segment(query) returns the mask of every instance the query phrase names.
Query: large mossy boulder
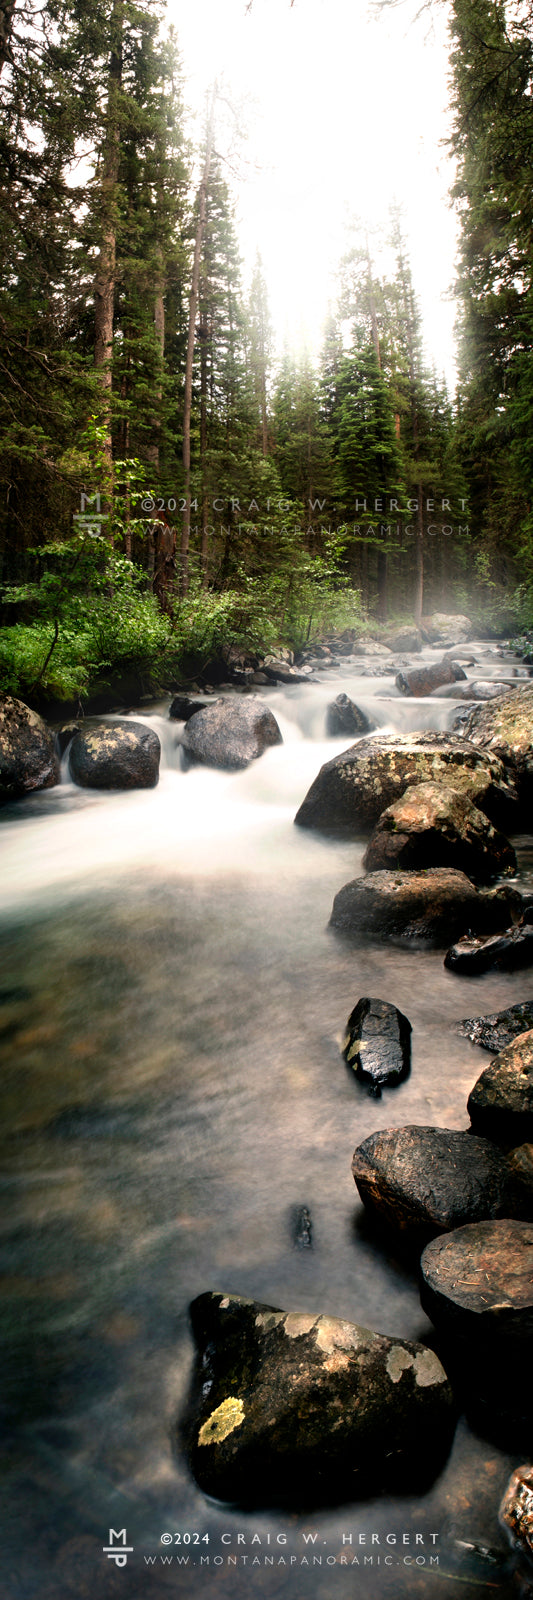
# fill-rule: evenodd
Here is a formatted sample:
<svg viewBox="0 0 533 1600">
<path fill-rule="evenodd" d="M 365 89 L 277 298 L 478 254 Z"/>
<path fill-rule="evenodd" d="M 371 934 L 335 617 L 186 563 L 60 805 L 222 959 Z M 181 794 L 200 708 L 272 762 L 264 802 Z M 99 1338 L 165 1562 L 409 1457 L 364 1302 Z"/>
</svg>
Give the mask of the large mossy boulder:
<svg viewBox="0 0 533 1600">
<path fill-rule="evenodd" d="M 501 760 L 512 775 L 524 806 L 529 807 L 533 798 L 533 682 L 511 690 L 500 700 L 474 707 L 466 713 L 460 712 L 454 725 L 473 746 Z"/>
<path fill-rule="evenodd" d="M 409 1075 L 411 1056 L 411 1023 L 393 1003 L 376 998 L 362 997 L 352 1011 L 348 1020 L 342 1051 L 343 1056 L 348 1066 L 352 1068 L 357 1077 L 378 1098 L 384 1086 L 395 1086 Z"/>
<path fill-rule="evenodd" d="M 517 866 L 515 852 L 503 834 L 494 829 L 484 813 L 472 804 L 468 796 L 440 783 L 428 782 L 409 787 L 400 799 L 382 813 L 367 848 L 362 865 L 368 871 L 397 869 L 404 870 L 420 870 L 429 867 L 455 867 L 480 882 L 488 882 L 503 873 L 516 872 Z"/>
<path fill-rule="evenodd" d="M 83 787 L 101 789 L 124 790 L 153 787 L 158 783 L 161 748 L 159 738 L 150 727 L 132 720 L 124 719 L 96 726 L 86 731 L 78 731 L 72 740 L 69 752 L 70 775 L 75 783 Z"/>
<path fill-rule="evenodd" d="M 407 1126 L 378 1131 L 368 1137 L 356 1148 L 352 1163 L 353 1176 L 361 1198 L 367 1208 L 392 1230 L 418 1241 L 472 1222 L 509 1215 L 513 1203 L 512 1174 L 505 1156 L 486 1139 L 473 1137 L 470 1133 L 425 1126 Z"/>
<path fill-rule="evenodd" d="M 513 1147 L 533 1140 L 533 1028 L 515 1038 L 495 1059 L 487 1065 L 474 1086 L 468 1100 L 468 1109 L 473 1130 L 501 1144 Z"/>
<path fill-rule="evenodd" d="M 405 735 L 381 735 L 361 740 L 323 765 L 294 818 L 297 824 L 337 836 L 356 837 L 373 828 L 383 811 L 397 800 L 411 785 L 428 782 L 448 784 L 465 795 L 499 827 L 508 826 L 517 807 L 515 791 L 507 781 L 503 765 L 499 760 L 483 754 L 462 738 L 430 731 Z"/>
<path fill-rule="evenodd" d="M 197 712 L 187 721 L 182 738 L 182 744 L 190 761 L 227 770 L 242 770 L 262 755 L 268 747 L 282 743 L 282 736 L 274 715 L 260 698 L 249 696 L 244 699 L 221 699 Z"/>
<path fill-rule="evenodd" d="M 453 1401 L 445 1372 L 433 1351 L 420 1344 L 385 1335 L 330 1316 L 285 1311 L 235 1295 L 203 1294 L 191 1304 L 191 1319 L 197 1350 L 197 1367 L 184 1430 L 192 1471 L 203 1492 L 220 1500 L 263 1506 L 286 1504 L 300 1507 L 352 1500 L 385 1489 L 405 1489 L 431 1480 L 448 1451 L 453 1425 Z"/>
<path fill-rule="evenodd" d="M 467 642 L 471 637 L 473 632 L 471 620 L 463 614 L 451 614 L 435 612 L 428 616 L 423 617 L 421 623 L 422 632 L 431 643 L 441 643 L 451 646 Z"/>
<path fill-rule="evenodd" d="M 521 900 L 514 890 L 503 888 L 493 891 L 478 891 L 464 873 L 449 867 L 421 872 L 375 872 L 345 884 L 335 897 L 330 922 L 333 927 L 358 940 L 370 937 L 409 943 L 418 941 L 437 947 L 444 947 L 466 928 L 485 929 L 506 926 L 514 899 Z"/>
<path fill-rule="evenodd" d="M 59 782 L 59 761 L 55 750 L 54 737 L 39 715 L 19 700 L 4 694 L 0 698 L 0 803 L 35 791 L 53 786 Z"/>
</svg>

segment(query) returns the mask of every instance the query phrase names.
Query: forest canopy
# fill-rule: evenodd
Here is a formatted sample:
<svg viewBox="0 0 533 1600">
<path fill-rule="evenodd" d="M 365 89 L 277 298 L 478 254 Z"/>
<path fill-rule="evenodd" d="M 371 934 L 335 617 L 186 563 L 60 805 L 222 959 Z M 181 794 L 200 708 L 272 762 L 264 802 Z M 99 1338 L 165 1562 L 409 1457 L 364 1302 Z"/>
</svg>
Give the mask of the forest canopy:
<svg viewBox="0 0 533 1600">
<path fill-rule="evenodd" d="M 171 684 L 225 645 L 296 647 L 323 630 L 423 617 L 433 610 L 468 611 L 482 626 L 517 631 L 533 622 L 532 412 L 533 408 L 532 8 L 509 0 L 442 0 L 448 13 L 455 178 L 453 198 L 461 224 L 456 286 L 460 380 L 451 397 L 428 361 L 401 211 L 394 210 L 380 242 L 354 222 L 339 269 L 337 300 L 325 308 L 321 359 L 287 347 L 277 359 L 265 275 L 260 257 L 244 282 L 230 170 L 220 150 L 221 87 L 211 86 L 200 149 L 187 136 L 185 78 L 177 39 L 158 0 L 23 0 L 3 0 L 0 10 L 0 318 L 2 331 L 0 551 L 3 625 L 0 664 L 3 687 L 31 698 L 84 699 L 105 677 L 134 668 L 145 690 Z"/>
</svg>

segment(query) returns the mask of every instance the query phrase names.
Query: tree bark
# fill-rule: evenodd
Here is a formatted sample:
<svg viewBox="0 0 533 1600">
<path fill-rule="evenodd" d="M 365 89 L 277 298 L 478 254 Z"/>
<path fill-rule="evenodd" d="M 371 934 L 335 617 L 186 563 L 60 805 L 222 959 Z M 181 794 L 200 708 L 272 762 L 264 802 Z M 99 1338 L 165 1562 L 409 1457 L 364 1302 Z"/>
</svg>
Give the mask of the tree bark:
<svg viewBox="0 0 533 1600">
<path fill-rule="evenodd" d="M 183 426 L 184 507 L 180 549 L 180 592 L 182 596 L 187 593 L 189 578 L 190 513 L 190 444 L 194 347 L 199 288 L 201 254 L 207 211 L 207 196 L 214 140 L 214 118 L 218 84 L 214 83 L 212 91 L 207 123 L 206 148 L 203 172 L 198 195 L 198 209 L 189 310 L 188 341 L 186 363 Z"/>
<path fill-rule="evenodd" d="M 109 66 L 106 123 L 100 190 L 102 223 L 100 252 L 94 282 L 95 314 L 95 333 L 94 364 L 99 373 L 103 419 L 105 427 L 104 453 L 110 488 L 113 476 L 112 439 L 112 369 L 115 283 L 116 273 L 117 192 L 120 157 L 120 119 L 119 100 L 122 78 L 122 60 L 124 9 L 124 0 L 113 0 L 111 23 L 111 49 Z"/>
</svg>

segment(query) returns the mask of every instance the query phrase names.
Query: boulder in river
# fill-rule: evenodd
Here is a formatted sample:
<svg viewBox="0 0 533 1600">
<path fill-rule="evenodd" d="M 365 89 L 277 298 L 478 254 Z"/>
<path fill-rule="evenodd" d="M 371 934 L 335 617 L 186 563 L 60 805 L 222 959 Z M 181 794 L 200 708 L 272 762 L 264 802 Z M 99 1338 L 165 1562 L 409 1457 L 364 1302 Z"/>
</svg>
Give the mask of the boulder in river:
<svg viewBox="0 0 533 1600">
<path fill-rule="evenodd" d="M 454 726 L 470 743 L 492 755 L 496 755 L 511 772 L 517 785 L 520 797 L 525 806 L 529 806 L 533 796 L 533 682 L 511 690 L 501 699 L 484 706 L 476 706 L 465 713 L 461 712 L 455 720 Z"/>
<path fill-rule="evenodd" d="M 385 635 L 384 642 L 391 649 L 396 652 L 417 653 L 421 651 L 423 642 L 421 631 L 418 627 L 407 624 Z"/>
<path fill-rule="evenodd" d="M 533 1561 L 533 1464 L 520 1465 L 512 1474 L 499 1508 L 499 1521 L 506 1530 L 513 1547 L 522 1551 Z"/>
<path fill-rule="evenodd" d="M 206 706 L 213 702 L 207 697 L 201 698 L 183 693 L 174 697 L 169 709 L 169 718 L 173 720 L 179 720 L 186 721 L 198 711 L 202 710 Z"/>
<path fill-rule="evenodd" d="M 512 1213 L 533 1221 L 533 1142 L 526 1142 L 510 1151 L 507 1158 L 511 1169 L 514 1189 L 516 1210 Z"/>
<path fill-rule="evenodd" d="M 415 1239 L 425 1239 L 472 1222 L 511 1214 L 512 1175 L 506 1158 L 488 1139 L 472 1137 L 470 1133 L 426 1126 L 407 1126 L 380 1130 L 366 1138 L 355 1150 L 352 1165 L 354 1179 L 364 1205 L 389 1227 Z"/>
<path fill-rule="evenodd" d="M 514 1350 L 530 1351 L 530 1342 L 533 1335 L 533 1224 L 515 1219 L 500 1219 L 470 1224 L 433 1239 L 424 1250 L 421 1261 L 422 1282 L 421 1297 L 423 1306 L 436 1327 L 469 1344 L 474 1358 L 485 1341 L 509 1357 Z"/>
<path fill-rule="evenodd" d="M 366 1084 L 374 1095 L 379 1096 L 383 1087 L 395 1085 L 407 1077 L 410 1070 L 411 1046 L 411 1025 L 407 1018 L 390 1002 L 365 997 L 360 999 L 349 1017 L 342 1050 L 343 1057 L 361 1081 Z"/>
<path fill-rule="evenodd" d="M 515 791 L 506 781 L 503 764 L 498 760 L 483 755 L 463 739 L 455 736 L 428 731 L 403 736 L 382 734 L 362 739 L 323 765 L 298 810 L 295 821 L 298 825 L 313 828 L 335 836 L 356 837 L 374 826 L 383 811 L 392 804 L 413 784 L 425 782 L 447 783 L 464 794 L 498 826 L 504 827 L 517 809 Z"/>
<path fill-rule="evenodd" d="M 437 947 L 445 945 L 465 927 L 490 928 L 506 925 L 513 896 L 513 890 L 478 891 L 464 873 L 449 867 L 420 872 L 375 872 L 345 884 L 335 897 L 330 922 L 333 927 L 357 939 L 370 937 L 407 942 L 419 941 Z"/>
<path fill-rule="evenodd" d="M 446 784 L 427 782 L 409 787 L 399 799 L 382 813 L 363 857 L 363 867 L 368 871 L 388 869 L 419 870 L 429 867 L 454 866 L 480 882 L 487 882 L 503 873 L 516 872 L 517 866 L 515 852 L 503 834 L 495 830 L 485 815 L 467 797 Z"/>
<path fill-rule="evenodd" d="M 274 715 L 261 699 L 251 695 L 244 700 L 217 700 L 196 713 L 187 721 L 182 738 L 182 744 L 191 761 L 228 770 L 241 770 L 260 757 L 268 747 L 282 742 L 282 736 Z"/>
<path fill-rule="evenodd" d="M 443 1368 L 432 1350 L 416 1343 L 384 1335 L 332 1316 L 283 1310 L 228 1294 L 205 1293 L 191 1304 L 191 1319 L 198 1357 L 190 1405 L 184 1429 L 192 1471 L 203 1492 L 214 1498 L 249 1505 L 319 1505 L 338 1500 L 348 1501 L 384 1488 L 402 1490 L 432 1478 L 449 1449 L 454 1420 L 452 1394 Z"/>
<path fill-rule="evenodd" d="M 374 725 L 366 714 L 344 693 L 340 693 L 333 702 L 328 705 L 326 713 L 326 735 L 333 737 L 339 737 L 370 732 Z"/>
<path fill-rule="evenodd" d="M 38 714 L 19 700 L 3 694 L 0 698 L 0 801 L 6 801 L 40 789 L 52 787 L 59 782 L 59 762 L 55 747 L 53 734 Z"/>
<path fill-rule="evenodd" d="M 76 733 L 70 745 L 69 754 L 70 773 L 74 783 L 84 787 L 103 789 L 153 788 L 158 782 L 161 747 L 159 738 L 149 726 L 129 719 L 99 725 Z"/>
<path fill-rule="evenodd" d="M 417 697 L 426 697 L 443 685 L 449 685 L 466 679 L 466 674 L 463 668 L 457 662 L 444 658 L 441 662 L 434 664 L 427 664 L 423 667 L 399 673 L 396 678 L 396 686 L 402 695 Z"/>
<path fill-rule="evenodd" d="M 465 1019 L 460 1023 L 459 1032 L 486 1050 L 499 1053 L 520 1034 L 533 1028 L 533 1000 L 516 1004 L 496 1013 L 470 1019 Z"/>
<path fill-rule="evenodd" d="M 421 1258 L 421 1304 L 439 1332 L 458 1388 L 463 1391 L 465 1403 L 475 1425 L 497 1437 L 512 1451 L 524 1448 L 523 1440 L 530 1440 L 533 1415 L 533 1387 L 531 1383 L 531 1343 L 533 1335 L 533 1225 L 527 1221 L 503 1218 L 470 1224 L 434 1238 L 426 1247 Z"/>
<path fill-rule="evenodd" d="M 472 624 L 469 618 L 461 614 L 451 614 L 434 612 L 429 616 L 422 618 L 421 626 L 423 633 L 431 643 L 444 643 L 451 646 L 467 642 L 472 634 Z"/>
<path fill-rule="evenodd" d="M 516 1038 L 486 1066 L 470 1094 L 467 1105 L 473 1129 L 498 1143 L 513 1147 L 533 1140 L 533 1028 Z"/>
<path fill-rule="evenodd" d="M 465 976 L 477 976 L 495 968 L 502 970 L 517 970 L 533 964 L 533 927 L 522 920 L 515 925 L 506 929 L 502 933 L 486 938 L 477 938 L 469 934 L 462 937 L 447 951 L 444 963 L 448 969 Z"/>
</svg>

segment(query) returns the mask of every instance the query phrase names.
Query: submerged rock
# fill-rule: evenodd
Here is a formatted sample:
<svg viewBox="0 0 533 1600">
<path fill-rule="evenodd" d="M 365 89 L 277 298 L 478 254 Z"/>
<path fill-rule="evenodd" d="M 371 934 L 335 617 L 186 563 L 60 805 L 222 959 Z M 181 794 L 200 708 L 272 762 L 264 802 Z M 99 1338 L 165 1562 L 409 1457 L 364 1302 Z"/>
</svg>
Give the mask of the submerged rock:
<svg viewBox="0 0 533 1600">
<path fill-rule="evenodd" d="M 506 1529 L 512 1546 L 525 1552 L 533 1562 L 533 1465 L 526 1464 L 517 1468 L 512 1474 L 499 1508 L 499 1521 Z"/>
<path fill-rule="evenodd" d="M 340 737 L 344 735 L 362 734 L 370 731 L 374 725 L 367 716 L 345 693 L 341 693 L 328 705 L 326 713 L 326 735 L 334 737 Z"/>
<path fill-rule="evenodd" d="M 517 970 L 533 963 L 533 927 L 523 921 L 514 926 L 506 929 L 502 934 L 483 939 L 465 936 L 452 946 L 445 956 L 445 966 L 449 969 L 464 975 L 476 976 L 495 968 L 503 970 Z"/>
<path fill-rule="evenodd" d="M 376 999 L 361 998 L 349 1016 L 342 1051 L 343 1057 L 359 1079 L 368 1086 L 375 1095 L 380 1096 L 382 1087 L 395 1085 L 408 1076 L 410 1069 L 411 1047 L 411 1023 L 392 1003 Z"/>
<path fill-rule="evenodd" d="M 512 1176 L 507 1159 L 486 1139 L 473 1137 L 470 1133 L 432 1127 L 407 1126 L 379 1131 L 366 1138 L 355 1151 L 352 1164 L 354 1179 L 364 1205 L 393 1229 L 407 1235 L 426 1238 L 479 1220 L 510 1215 Z"/>
<path fill-rule="evenodd" d="M 483 1071 L 470 1094 L 467 1105 L 473 1129 L 498 1143 L 514 1146 L 533 1140 L 533 1028 L 514 1039 Z"/>
<path fill-rule="evenodd" d="M 313 1232 L 311 1215 L 307 1206 L 298 1206 L 293 1208 L 291 1216 L 291 1230 L 295 1247 L 300 1250 L 307 1249 L 312 1249 L 313 1241 L 312 1236 Z"/>
<path fill-rule="evenodd" d="M 439 663 L 428 664 L 421 668 L 399 673 L 396 678 L 396 686 L 402 695 L 417 697 L 426 697 L 442 685 L 449 685 L 467 678 L 463 668 L 455 661 L 445 659 Z"/>
<path fill-rule="evenodd" d="M 427 782 L 415 785 L 407 789 L 402 797 L 382 813 L 363 858 L 363 867 L 368 871 L 387 869 L 420 870 L 429 867 L 455 867 L 481 882 L 487 882 L 501 873 L 516 872 L 517 866 L 514 850 L 502 833 L 495 830 L 485 815 L 468 798 L 448 785 Z"/>
<path fill-rule="evenodd" d="M 448 1450 L 453 1426 L 453 1402 L 446 1375 L 434 1352 L 420 1344 L 385 1336 L 334 1317 L 286 1311 L 239 1297 L 219 1294 L 202 1294 L 191 1306 L 191 1321 L 199 1356 L 185 1433 L 192 1472 L 204 1493 L 222 1500 L 262 1506 L 289 1504 L 298 1506 L 346 1501 L 386 1488 L 402 1489 L 431 1479 Z"/>
<path fill-rule="evenodd" d="M 55 747 L 54 736 L 38 714 L 19 700 L 3 694 L 0 698 L 0 803 L 57 784 L 59 780 L 59 762 Z"/>
<path fill-rule="evenodd" d="M 459 1032 L 483 1048 L 493 1052 L 500 1052 L 520 1034 L 533 1028 L 533 1001 L 526 1001 L 489 1015 L 470 1019 L 464 1019 L 459 1026 Z"/>
<path fill-rule="evenodd" d="M 182 744 L 190 759 L 196 762 L 228 770 L 241 770 L 260 757 L 268 747 L 282 742 L 282 736 L 275 718 L 264 702 L 253 695 L 243 700 L 218 700 L 198 711 L 187 721 L 182 738 Z"/>
<path fill-rule="evenodd" d="M 438 947 L 445 945 L 466 927 L 492 928 L 504 925 L 509 916 L 509 899 L 513 896 L 513 890 L 480 893 L 462 872 L 447 867 L 423 872 L 375 872 L 346 884 L 335 897 L 330 922 L 332 926 L 352 936 L 413 941 L 420 940 Z"/>
<path fill-rule="evenodd" d="M 432 782 L 447 784 L 464 794 L 498 826 L 506 826 L 505 818 L 512 816 L 516 809 L 516 798 L 512 786 L 506 783 L 503 764 L 482 754 L 462 738 L 430 731 L 403 736 L 382 734 L 361 740 L 323 765 L 298 810 L 295 821 L 298 825 L 317 829 L 336 836 L 356 837 L 375 825 L 383 811 L 397 800 L 413 784 Z"/>
<path fill-rule="evenodd" d="M 86 787 L 104 789 L 153 788 L 158 782 L 161 747 L 159 739 L 153 730 L 145 725 L 128 719 L 94 727 L 85 732 L 77 731 L 70 745 L 69 756 L 70 775 L 76 784 Z"/>
</svg>

